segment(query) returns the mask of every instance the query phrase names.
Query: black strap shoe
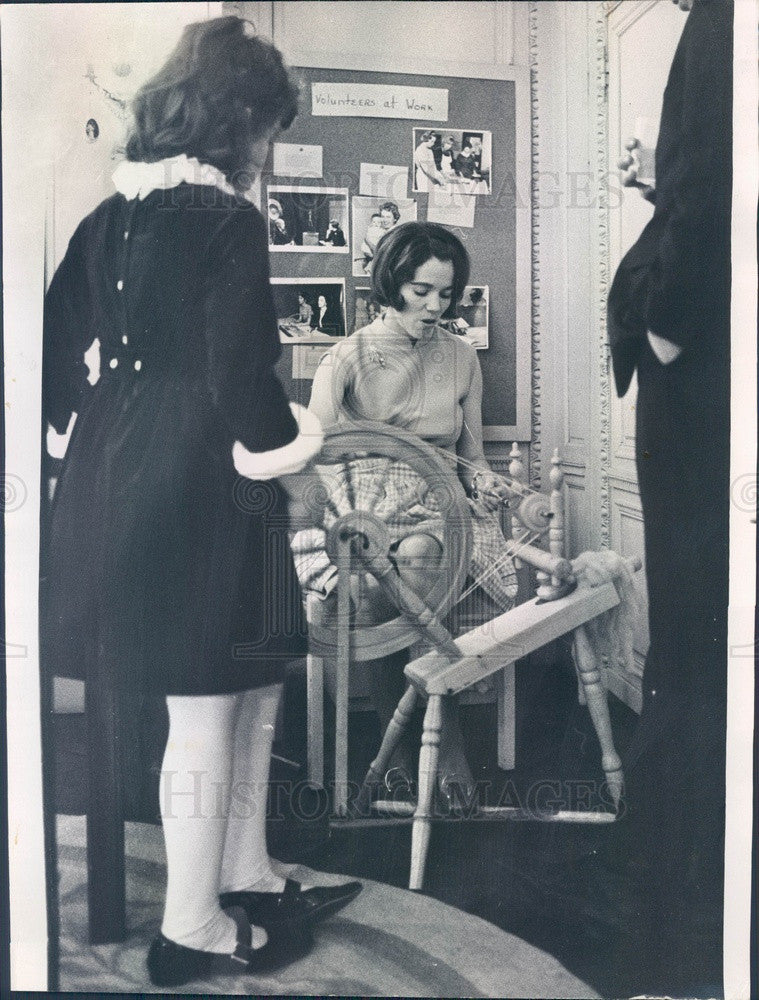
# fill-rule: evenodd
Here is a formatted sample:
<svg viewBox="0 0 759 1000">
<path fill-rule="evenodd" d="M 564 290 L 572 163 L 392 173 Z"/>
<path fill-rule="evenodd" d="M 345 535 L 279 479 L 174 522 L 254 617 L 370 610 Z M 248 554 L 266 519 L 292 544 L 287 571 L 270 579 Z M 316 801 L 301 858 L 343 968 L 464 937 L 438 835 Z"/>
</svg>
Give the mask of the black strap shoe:
<svg viewBox="0 0 759 1000">
<path fill-rule="evenodd" d="M 353 881 L 338 886 L 316 887 L 304 890 L 297 882 L 287 878 L 283 893 L 246 891 L 222 893 L 220 897 L 222 907 L 242 907 L 251 923 L 259 926 L 276 928 L 286 924 L 297 926 L 303 923 L 312 924 L 337 912 L 353 900 L 362 890 L 361 882 Z"/>
<path fill-rule="evenodd" d="M 251 927 L 244 909 L 238 907 L 228 910 L 228 915 L 234 918 L 238 928 L 237 944 L 232 954 L 221 954 L 191 948 L 175 943 L 160 933 L 151 943 L 147 958 L 147 967 L 151 982 L 157 987 L 174 987 L 210 975 L 237 975 L 271 971 L 282 967 L 306 955 L 313 947 L 313 938 L 307 925 L 287 930 L 282 926 L 277 935 L 270 934 L 269 939 L 264 946 L 254 949 L 251 945 Z"/>
</svg>

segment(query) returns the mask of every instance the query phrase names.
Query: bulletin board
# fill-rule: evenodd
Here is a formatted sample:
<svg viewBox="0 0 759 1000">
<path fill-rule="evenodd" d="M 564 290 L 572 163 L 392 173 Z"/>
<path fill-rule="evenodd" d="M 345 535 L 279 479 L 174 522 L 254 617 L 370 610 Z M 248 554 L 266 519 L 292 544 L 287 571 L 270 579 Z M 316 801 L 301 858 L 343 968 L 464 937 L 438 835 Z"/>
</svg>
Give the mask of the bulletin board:
<svg viewBox="0 0 759 1000">
<path fill-rule="evenodd" d="M 427 220 L 427 194 L 413 192 L 413 128 L 485 130 L 492 133 L 492 167 L 490 193 L 475 196 L 474 227 L 451 227 L 467 248 L 471 258 L 470 284 L 489 286 L 489 349 L 477 352 L 483 375 L 483 420 L 485 440 L 530 440 L 530 144 L 528 71 L 515 67 L 513 79 L 478 79 L 304 68 L 294 70 L 302 85 L 301 109 L 291 128 L 279 138 L 281 142 L 320 145 L 323 149 L 323 178 L 307 180 L 272 174 L 271 159 L 262 176 L 262 208 L 265 214 L 267 186 L 296 183 L 348 189 L 350 197 L 359 194 L 360 163 L 403 165 L 409 168 L 409 184 L 405 196 L 417 200 L 417 219 Z M 448 93 L 448 118 L 446 122 L 421 119 L 329 116 L 312 115 L 311 84 L 317 82 L 356 84 L 386 84 L 445 89 Z M 272 276 L 298 278 L 345 278 L 347 331 L 352 332 L 356 289 L 368 286 L 369 278 L 352 277 L 352 254 L 271 253 L 270 258 Z M 277 371 L 291 398 L 307 405 L 312 381 L 294 377 L 293 348 L 286 344 Z"/>
</svg>

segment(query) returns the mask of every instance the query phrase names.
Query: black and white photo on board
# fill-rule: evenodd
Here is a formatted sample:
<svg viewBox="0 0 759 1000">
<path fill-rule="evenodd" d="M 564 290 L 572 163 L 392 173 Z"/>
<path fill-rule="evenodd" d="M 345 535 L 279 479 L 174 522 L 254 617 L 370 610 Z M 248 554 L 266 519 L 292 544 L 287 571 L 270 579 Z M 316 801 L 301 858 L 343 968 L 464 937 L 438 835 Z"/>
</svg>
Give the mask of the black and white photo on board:
<svg viewBox="0 0 759 1000">
<path fill-rule="evenodd" d="M 369 287 L 356 287 L 354 299 L 354 318 L 352 326 L 352 332 L 363 328 L 382 316 L 385 308 L 377 301 Z"/>
<path fill-rule="evenodd" d="M 281 278 L 273 277 L 271 283 L 280 340 L 283 344 L 306 343 L 329 343 L 346 335 L 345 304 L 345 281 L 340 278 Z"/>
<path fill-rule="evenodd" d="M 465 340 L 478 350 L 486 350 L 489 346 L 489 286 L 469 286 L 464 287 L 463 294 L 456 311 L 456 317 L 442 323 L 449 331 Z"/>
<path fill-rule="evenodd" d="M 354 276 L 362 276 L 370 273 L 372 261 L 379 241 L 383 235 L 400 223 L 417 220 L 417 205 L 413 199 L 389 199 L 356 195 L 352 199 L 352 226 L 353 240 L 352 249 L 353 267 L 352 272 Z"/>
<path fill-rule="evenodd" d="M 490 194 L 492 187 L 492 132 L 477 129 L 461 130 L 434 128 L 413 128 L 413 166 L 414 170 L 413 191 L 426 192 L 439 188 L 447 189 L 465 194 L 477 195 Z"/>
<path fill-rule="evenodd" d="M 270 249 L 275 252 L 349 253 L 348 201 L 348 189 L 305 186 L 292 186 L 270 185 L 267 190 L 267 217 Z"/>
</svg>

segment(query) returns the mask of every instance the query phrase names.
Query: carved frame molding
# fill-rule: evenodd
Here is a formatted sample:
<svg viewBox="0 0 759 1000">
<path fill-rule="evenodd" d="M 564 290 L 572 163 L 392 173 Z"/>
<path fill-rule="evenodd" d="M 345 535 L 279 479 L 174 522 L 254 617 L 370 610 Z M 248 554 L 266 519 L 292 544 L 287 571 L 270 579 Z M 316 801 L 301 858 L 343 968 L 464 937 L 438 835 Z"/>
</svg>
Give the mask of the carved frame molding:
<svg viewBox="0 0 759 1000">
<path fill-rule="evenodd" d="M 538 80 L 539 65 L 538 48 L 538 0 L 531 0 L 529 11 L 529 52 L 531 131 L 531 360 L 532 364 L 531 379 L 531 434 L 529 464 L 529 479 L 532 486 L 539 485 L 541 477 L 541 432 L 542 428 L 541 399 L 541 321 L 540 298 L 540 224 L 539 113 Z"/>
<path fill-rule="evenodd" d="M 596 316 L 597 356 L 598 418 L 599 494 L 600 508 L 599 512 L 600 542 L 603 548 L 610 547 L 611 527 L 611 504 L 609 482 L 611 459 L 611 427 L 610 423 L 611 391 L 606 321 L 606 307 L 610 283 L 610 239 L 608 185 L 608 138 L 609 132 L 607 90 L 607 15 L 613 6 L 606 2 L 595 2 L 595 158 L 597 201 L 596 232 L 597 259 L 596 274 Z"/>
</svg>

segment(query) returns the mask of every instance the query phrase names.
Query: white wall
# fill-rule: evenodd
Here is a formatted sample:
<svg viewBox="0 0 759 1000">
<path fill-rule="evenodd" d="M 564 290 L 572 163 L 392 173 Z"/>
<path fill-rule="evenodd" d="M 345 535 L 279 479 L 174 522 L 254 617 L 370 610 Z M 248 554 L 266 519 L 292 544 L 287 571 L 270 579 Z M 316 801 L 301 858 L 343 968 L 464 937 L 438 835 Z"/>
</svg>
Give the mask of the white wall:
<svg viewBox="0 0 759 1000">
<path fill-rule="evenodd" d="M 48 240 L 54 263 L 58 263 L 79 220 L 114 190 L 110 179 L 125 139 L 127 116 L 122 106 L 147 79 L 158 70 L 179 39 L 184 24 L 221 13 L 221 3 L 197 2 L 52 4 L 41 6 L 36 25 L 38 50 L 44 54 L 45 106 L 48 145 L 47 155 L 52 165 L 54 206 Z M 87 142 L 84 123 L 95 117 L 101 131 L 95 142 Z"/>
</svg>

